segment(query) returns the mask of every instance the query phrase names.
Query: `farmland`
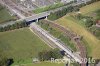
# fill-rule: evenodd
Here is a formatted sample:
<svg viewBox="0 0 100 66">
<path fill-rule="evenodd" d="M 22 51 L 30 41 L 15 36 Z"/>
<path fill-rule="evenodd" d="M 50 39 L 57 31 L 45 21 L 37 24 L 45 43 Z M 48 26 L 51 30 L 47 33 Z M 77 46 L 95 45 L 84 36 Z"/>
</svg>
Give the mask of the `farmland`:
<svg viewBox="0 0 100 66">
<path fill-rule="evenodd" d="M 14 59 L 14 64 L 30 63 L 32 62 L 32 58 L 36 58 L 39 51 L 40 52 L 44 50 L 49 50 L 50 49 L 49 46 L 48 46 L 43 42 L 35 35 L 31 32 L 30 31 L 28 28 L 25 28 L 21 29 L 12 31 L 4 32 L 0 33 L 0 48 L 4 50 L 6 52 L 7 56 Z"/>
<path fill-rule="evenodd" d="M 64 66 L 64 64 L 62 64 L 62 63 L 58 64 L 59 63 L 41 62 L 41 63 L 35 63 L 34 65 L 32 62 L 31 64 L 27 64 L 25 66 Z M 24 66 L 24 65 L 23 66 Z"/>
<path fill-rule="evenodd" d="M 95 11 L 99 9 L 100 9 L 100 1 L 93 3 L 89 5 L 83 6 L 85 7 L 80 8 L 80 12 L 85 15 L 90 14 L 90 13 Z"/>
</svg>

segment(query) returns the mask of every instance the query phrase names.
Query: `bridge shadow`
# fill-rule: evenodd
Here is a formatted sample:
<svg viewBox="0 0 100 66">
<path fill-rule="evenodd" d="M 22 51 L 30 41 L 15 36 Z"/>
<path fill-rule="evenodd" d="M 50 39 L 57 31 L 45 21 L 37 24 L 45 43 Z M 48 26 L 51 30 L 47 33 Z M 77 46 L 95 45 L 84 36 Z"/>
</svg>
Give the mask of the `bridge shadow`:
<svg viewBox="0 0 100 66">
<path fill-rule="evenodd" d="M 36 22 L 36 20 L 32 20 L 30 21 L 26 21 L 26 24 L 29 25 L 34 22 Z"/>
<path fill-rule="evenodd" d="M 28 21 L 26 21 L 26 24 L 29 25 L 34 22 L 38 22 L 39 20 L 45 19 L 46 17 L 47 16 L 39 18 L 38 17 L 38 21 L 37 20 L 37 19 Z"/>
<path fill-rule="evenodd" d="M 13 65 L 14 61 L 11 57 L 11 59 L 7 59 L 7 66 L 11 66 L 12 63 Z"/>
</svg>

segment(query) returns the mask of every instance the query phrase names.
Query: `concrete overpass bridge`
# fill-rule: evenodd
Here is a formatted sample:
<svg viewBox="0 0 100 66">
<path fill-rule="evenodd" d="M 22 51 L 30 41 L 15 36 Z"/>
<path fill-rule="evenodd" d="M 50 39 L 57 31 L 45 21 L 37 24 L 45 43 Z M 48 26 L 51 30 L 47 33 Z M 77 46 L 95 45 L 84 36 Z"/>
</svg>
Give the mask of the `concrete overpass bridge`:
<svg viewBox="0 0 100 66">
<path fill-rule="evenodd" d="M 44 18 L 48 19 L 47 18 L 50 14 L 50 12 L 41 12 L 43 13 L 36 14 L 25 18 L 24 20 L 29 23 L 31 23 L 35 21 L 37 22 L 41 19 L 46 19 Z"/>
<path fill-rule="evenodd" d="M 20 19 L 15 21 L 11 21 L 6 23 L 0 24 L 0 27 L 4 27 L 8 25 L 11 25 L 19 21 L 21 21 L 25 20 L 27 24 L 31 24 L 33 22 L 37 22 L 41 19 L 47 19 L 47 18 L 50 14 L 50 12 L 45 12 L 37 14 L 27 17 L 22 18 L 24 19 Z M 18 13 L 17 12 L 17 14 L 18 14 Z"/>
</svg>

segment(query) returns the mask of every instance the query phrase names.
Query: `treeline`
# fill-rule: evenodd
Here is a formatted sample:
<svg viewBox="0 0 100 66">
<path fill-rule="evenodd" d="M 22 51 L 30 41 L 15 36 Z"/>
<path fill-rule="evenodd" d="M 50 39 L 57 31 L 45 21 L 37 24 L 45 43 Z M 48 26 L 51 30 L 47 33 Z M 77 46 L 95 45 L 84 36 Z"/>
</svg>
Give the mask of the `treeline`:
<svg viewBox="0 0 100 66">
<path fill-rule="evenodd" d="M 51 5 L 41 8 L 39 8 L 32 11 L 35 13 L 39 13 L 47 11 L 54 10 L 54 9 L 66 6 L 68 6 L 68 5 L 73 3 L 75 1 L 72 1 L 68 3 L 63 3 L 59 2 L 56 4 Z"/>
<path fill-rule="evenodd" d="M 46 51 L 46 50 L 38 53 L 39 60 L 42 61 L 47 61 L 52 59 L 50 58 L 59 59 L 63 57 L 63 56 L 59 50 L 60 49 L 52 49 L 54 50 Z"/>
<path fill-rule="evenodd" d="M 88 5 L 95 2 L 100 1 L 100 0 L 90 0 L 92 1 L 88 1 L 88 2 L 76 5 L 65 7 L 60 10 L 56 11 L 51 13 L 48 17 L 49 20 L 55 20 L 60 18 L 68 13 L 73 12 L 79 11 L 81 7 L 86 6 L 84 5 Z"/>
<path fill-rule="evenodd" d="M 0 10 L 2 10 L 4 8 L 0 3 Z"/>
<path fill-rule="evenodd" d="M 95 2 L 100 1 L 100 0 L 92 0 L 88 2 L 86 2 L 90 4 Z"/>
<path fill-rule="evenodd" d="M 28 26 L 26 22 L 27 21 L 20 21 L 22 22 L 17 22 L 11 25 L 3 26 L 5 27 L 0 27 L 0 32 L 8 31 L 21 28 L 26 27 Z"/>
<path fill-rule="evenodd" d="M 80 9 L 75 6 L 70 6 L 66 8 L 62 8 L 62 9 L 55 12 L 52 12 L 48 17 L 49 20 L 55 20 L 67 14 L 68 13 L 75 11 L 80 11 L 78 10 Z"/>
</svg>

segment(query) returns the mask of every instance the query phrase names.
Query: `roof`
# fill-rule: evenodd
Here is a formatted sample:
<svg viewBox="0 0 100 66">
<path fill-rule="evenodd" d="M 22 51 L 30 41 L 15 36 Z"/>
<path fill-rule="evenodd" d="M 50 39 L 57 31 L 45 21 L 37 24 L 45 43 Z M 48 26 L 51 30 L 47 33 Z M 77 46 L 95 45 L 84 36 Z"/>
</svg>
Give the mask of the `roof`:
<svg viewBox="0 0 100 66">
<path fill-rule="evenodd" d="M 100 25 L 100 20 L 99 21 L 98 19 L 97 24 Z"/>
</svg>

